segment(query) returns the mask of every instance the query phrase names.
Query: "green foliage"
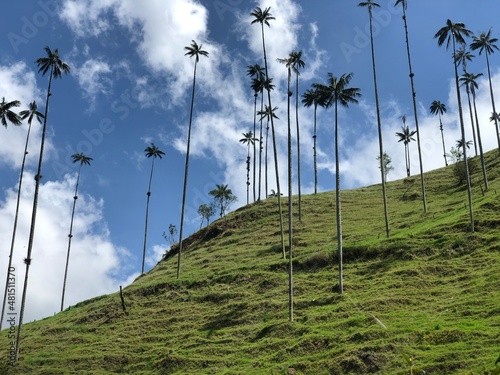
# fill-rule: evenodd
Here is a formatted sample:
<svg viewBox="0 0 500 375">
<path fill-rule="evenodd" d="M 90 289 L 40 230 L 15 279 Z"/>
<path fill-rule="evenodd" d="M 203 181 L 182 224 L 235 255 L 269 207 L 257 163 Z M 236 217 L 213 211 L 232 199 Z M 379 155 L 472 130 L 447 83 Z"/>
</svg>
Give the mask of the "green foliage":
<svg viewBox="0 0 500 375">
<path fill-rule="evenodd" d="M 206 219 L 207 226 L 210 222 L 210 218 L 215 215 L 215 205 L 213 201 L 212 203 L 208 204 L 201 204 L 199 207 L 197 212 L 201 219 L 200 228 L 200 230 L 202 226 Z"/>
<path fill-rule="evenodd" d="M 386 180 L 388 175 L 393 169 L 394 171 L 394 167 L 392 165 L 392 159 L 385 151 L 383 154 L 383 162 L 385 177 Z M 380 162 L 380 156 L 378 156 L 377 155 L 376 160 Z M 378 167 L 379 167 L 380 170 L 380 164 Z"/>
</svg>

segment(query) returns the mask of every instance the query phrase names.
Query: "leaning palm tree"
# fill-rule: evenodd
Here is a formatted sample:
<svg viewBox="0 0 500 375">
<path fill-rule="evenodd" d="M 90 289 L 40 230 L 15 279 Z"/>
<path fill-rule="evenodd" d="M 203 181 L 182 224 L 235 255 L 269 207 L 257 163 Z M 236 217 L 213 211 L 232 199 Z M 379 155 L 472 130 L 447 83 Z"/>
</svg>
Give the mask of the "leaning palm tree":
<svg viewBox="0 0 500 375">
<path fill-rule="evenodd" d="M 482 73 L 476 74 L 469 73 L 465 73 L 460 79 L 463 85 L 467 85 L 470 90 L 472 97 L 473 106 L 474 110 L 477 133 L 477 140 L 479 148 L 479 152 L 481 163 L 482 168 L 483 180 L 485 186 L 485 190 L 488 190 L 488 183 L 485 163 L 481 136 L 476 103 L 476 90 L 480 89 L 476 80 L 483 75 Z"/>
<path fill-rule="evenodd" d="M 338 78 L 331 73 L 328 73 L 328 85 L 315 85 L 321 91 L 326 99 L 326 108 L 334 106 L 335 131 L 335 148 L 336 170 L 336 218 L 339 266 L 339 293 L 343 294 L 343 259 L 342 236 L 341 208 L 340 193 L 340 170 L 339 153 L 338 130 L 338 105 L 345 107 L 352 103 L 357 104 L 358 100 L 357 98 L 361 96 L 360 89 L 356 88 L 348 87 L 353 75 L 352 73 L 344 74 Z"/>
<path fill-rule="evenodd" d="M 262 67 L 258 64 L 256 64 L 247 66 L 247 75 L 252 78 L 252 82 L 251 87 L 254 92 L 254 100 L 253 123 L 253 134 L 257 134 L 256 131 L 257 101 L 259 93 L 263 93 L 263 88 L 261 84 L 264 75 L 264 71 Z M 253 144 L 253 200 L 256 201 L 256 152 L 255 141 Z M 262 126 L 261 128 L 261 138 L 262 136 Z M 259 201 L 260 199 L 260 190 L 259 192 Z M 259 191 L 260 189 L 260 183 L 259 185 Z"/>
<path fill-rule="evenodd" d="M 299 222 L 302 218 L 301 191 L 301 163 L 300 140 L 299 111 L 299 81 L 300 69 L 304 68 L 305 63 L 302 59 L 302 51 L 294 51 L 290 53 L 292 69 L 295 74 L 296 81 L 295 84 L 295 112 L 296 120 L 297 142 L 297 171 L 298 193 L 298 210 Z"/>
<path fill-rule="evenodd" d="M 318 184 L 317 159 L 317 110 L 318 106 L 325 107 L 326 105 L 326 98 L 322 91 L 317 88 L 313 88 L 305 91 L 302 96 L 302 102 L 305 107 L 313 106 L 314 110 L 314 115 L 313 138 L 313 157 L 314 179 L 314 194 L 317 194 Z"/>
<path fill-rule="evenodd" d="M 7 128 L 9 122 L 15 125 L 21 125 L 22 121 L 20 115 L 13 111 L 12 108 L 21 106 L 20 100 L 15 100 L 10 102 L 6 102 L 4 97 L 0 105 L 0 120 L 3 126 Z"/>
<path fill-rule="evenodd" d="M 275 107 L 272 109 L 266 105 L 264 110 L 257 113 L 260 117 L 260 121 L 267 119 L 266 133 L 265 140 L 265 154 L 264 158 L 265 162 L 265 189 L 266 197 L 268 197 L 268 148 L 269 128 L 270 118 L 280 119 L 275 113 L 279 107 Z"/>
<path fill-rule="evenodd" d="M 461 65 L 463 70 L 463 75 L 467 75 L 467 63 L 473 59 L 474 55 L 472 55 L 470 51 L 468 51 L 464 48 L 460 48 L 455 52 L 454 58 L 459 66 Z M 463 85 L 465 86 L 468 102 L 470 118 L 472 130 L 473 140 L 475 152 L 476 157 L 478 154 L 476 132 L 474 122 L 473 112 L 472 108 L 471 95 L 468 81 L 465 81 Z"/>
<path fill-rule="evenodd" d="M 251 22 L 251 24 L 259 23 L 261 26 L 261 30 L 264 62 L 266 79 L 270 80 L 267 60 L 265 38 L 264 25 L 270 27 L 269 21 L 276 19 L 274 18 L 270 12 L 270 7 L 263 10 L 259 7 L 257 7 L 249 14 L 254 18 Z M 281 244 L 283 259 L 286 256 L 285 251 L 283 220 L 281 198 L 281 192 L 279 178 L 279 172 L 277 152 L 276 139 L 273 116 L 270 116 L 271 129 L 272 135 L 274 158 L 275 164 L 276 184 L 278 196 L 278 204 L 280 227 Z M 267 87 L 268 104 L 269 108 L 273 108 L 271 99 L 270 88 Z"/>
<path fill-rule="evenodd" d="M 396 132 L 396 134 L 399 138 L 398 142 L 403 142 L 405 149 L 405 161 L 406 167 L 407 177 L 410 177 L 410 156 L 409 145 L 411 141 L 416 141 L 413 137 L 417 132 L 416 130 L 410 131 L 409 127 L 406 124 L 406 115 L 402 115 L 401 118 L 403 122 L 402 131 L 400 132 Z"/>
<path fill-rule="evenodd" d="M 141 274 L 144 274 L 145 261 L 146 255 L 147 240 L 148 222 L 149 205 L 151 193 L 151 186 L 153 174 L 154 166 L 154 162 L 156 158 L 162 159 L 162 156 L 166 154 L 151 142 L 151 145 L 147 147 L 144 151 L 146 153 L 146 157 L 152 158 L 152 162 L 151 166 L 150 175 L 147 194 L 146 213 L 145 218 L 145 229 L 143 247 L 143 254 L 142 261 Z"/>
<path fill-rule="evenodd" d="M 60 59 L 58 49 L 52 50 L 47 46 L 45 48 L 46 56 L 36 60 L 36 63 L 39 67 L 39 71 L 44 75 L 49 72 L 49 78 L 42 131 L 41 142 L 37 172 L 35 176 L 35 186 L 30 230 L 27 249 L 27 255 L 25 259 L 26 266 L 23 290 L 21 301 L 18 329 L 16 341 L 16 345 L 15 362 L 17 362 L 20 347 L 19 347 L 22 331 L 27 290 L 30 265 L 34 239 L 39 190 L 40 186 L 42 164 L 45 139 L 47 127 L 48 110 L 49 106 L 49 100 L 52 94 L 51 87 L 53 79 L 61 78 L 63 73 L 68 74 L 70 71 L 70 67 Z"/>
<path fill-rule="evenodd" d="M 474 230 L 474 220 L 472 202 L 472 194 L 469 173 L 467 154 L 465 144 L 465 133 L 460 91 L 458 69 L 458 62 L 454 59 L 456 51 L 456 44 L 466 45 L 464 37 L 468 37 L 472 34 L 470 30 L 466 29 L 464 23 L 454 23 L 448 19 L 445 26 L 438 30 L 434 37 L 438 39 L 438 46 L 442 46 L 446 41 L 446 49 L 448 49 L 451 41 L 453 49 L 453 54 L 452 54 L 454 66 L 455 80 L 459 113 L 459 117 L 461 133 L 461 137 L 463 145 L 463 154 L 467 186 L 470 221 L 470 228 L 473 233 Z"/>
<path fill-rule="evenodd" d="M 497 45 L 498 39 L 491 37 L 491 28 L 487 33 L 483 32 L 478 36 L 473 36 L 473 41 L 470 45 L 471 50 L 479 50 L 479 55 L 481 55 L 483 51 L 485 52 L 487 67 L 489 83 L 490 93 L 491 100 L 493 113 L 496 113 L 495 105 L 495 101 L 493 91 L 489 59 L 489 55 L 493 53 L 495 49 L 497 50 L 499 49 Z M 500 138 L 499 125 L 499 121 L 495 116 L 494 121 L 495 121 L 496 133 L 499 151 L 500 151 Z"/>
<path fill-rule="evenodd" d="M 28 149 L 29 139 L 32 121 L 36 118 L 39 123 L 42 123 L 43 114 L 39 112 L 35 100 L 29 106 L 29 110 L 24 110 L 19 113 L 19 117 L 23 120 L 28 119 L 28 128 L 22 162 L 19 180 L 14 221 L 8 265 L 7 270 L 6 284 L 4 292 L 4 296 L 0 321 L 0 329 L 1 331 L 7 297 L 7 293 L 9 277 L 8 273 L 12 265 L 12 260 L 15 244 L 15 240 L 17 231 L 17 227 L 21 194 L 22 185 L 25 165 L 26 157 L 28 153 Z"/>
<path fill-rule="evenodd" d="M 199 61 L 199 57 L 202 56 L 208 57 L 208 52 L 202 49 L 202 44 L 198 45 L 193 39 L 192 44 L 185 47 L 186 52 L 185 55 L 191 57 L 195 57 L 195 61 L 194 68 L 192 88 L 191 102 L 189 122 L 187 138 L 187 143 L 183 189 L 179 235 L 179 245 L 177 267 L 177 278 L 180 278 L 181 255 L 183 247 L 183 241 L 182 237 L 183 235 L 184 221 L 185 207 L 187 188 L 188 174 L 189 162 L 190 146 L 192 122 L 194 103 L 195 89 L 197 65 Z"/>
<path fill-rule="evenodd" d="M 379 147 L 379 152 L 382 190 L 384 210 L 385 227 L 386 231 L 386 236 L 389 237 L 390 233 L 389 224 L 387 204 L 385 175 L 383 159 L 384 152 L 383 147 L 382 130 L 380 108 L 378 94 L 378 89 L 377 82 L 375 58 L 373 34 L 372 9 L 374 7 L 380 7 L 380 5 L 371 0 L 359 3 L 358 6 L 368 8 L 369 17 L 370 33 L 371 49 L 372 65 L 374 85 L 378 129 Z"/>
<path fill-rule="evenodd" d="M 431 104 L 430 109 L 431 114 L 438 115 L 440 124 L 440 129 L 442 141 L 443 151 L 443 155 L 445 162 L 445 166 L 448 166 L 446 150 L 445 143 L 443 127 L 442 119 L 441 116 L 445 113 L 447 112 L 446 105 L 438 100 L 434 100 Z"/>
<path fill-rule="evenodd" d="M 249 204 L 250 192 L 249 194 L 250 180 L 250 166 L 251 164 L 250 147 L 253 146 L 255 151 L 255 141 L 258 141 L 257 140 L 254 136 L 254 132 L 250 131 L 251 132 L 243 133 L 243 138 L 238 141 L 245 145 L 247 145 L 247 158 L 246 162 L 247 168 L 247 179 L 246 183 L 247 187 L 247 205 Z"/>
<path fill-rule="evenodd" d="M 90 166 L 90 163 L 93 159 L 81 153 L 72 155 L 73 163 L 80 163 L 78 171 L 76 183 L 75 188 L 75 192 L 73 198 L 73 202 L 71 218 L 70 223 L 70 229 L 68 237 L 68 246 L 66 260 L 62 291 L 61 304 L 61 311 L 63 311 L 66 285 L 68 269 L 70 254 L 73 228 L 74 216 L 75 212 L 76 202 L 78 198 L 78 190 L 80 177 L 81 173 L 81 169 L 84 164 Z"/>
<path fill-rule="evenodd" d="M 413 110 L 414 115 L 417 138 L 417 146 L 419 158 L 420 174 L 422 196 L 424 212 L 427 212 L 427 206 L 423 168 L 419 127 L 416 94 L 414 82 L 414 75 L 412 67 L 410 49 L 408 30 L 406 11 L 407 7 L 407 0 L 397 0 L 394 5 L 395 7 L 401 5 L 403 12 L 403 18 L 404 24 L 406 45 L 410 80 L 412 94 Z"/>
</svg>

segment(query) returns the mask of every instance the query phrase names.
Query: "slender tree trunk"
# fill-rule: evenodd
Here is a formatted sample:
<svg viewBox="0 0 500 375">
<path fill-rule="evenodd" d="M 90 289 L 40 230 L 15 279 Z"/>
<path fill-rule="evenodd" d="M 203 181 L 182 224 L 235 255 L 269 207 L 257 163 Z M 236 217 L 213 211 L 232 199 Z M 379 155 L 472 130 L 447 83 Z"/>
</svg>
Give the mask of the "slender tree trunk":
<svg viewBox="0 0 500 375">
<path fill-rule="evenodd" d="M 338 254 L 339 262 L 338 266 L 339 276 L 339 293 L 342 294 L 343 292 L 343 256 L 342 233 L 341 211 L 340 190 L 340 171 L 338 139 L 338 99 L 335 102 L 335 148 L 336 170 L 336 222 L 337 232 Z"/>
<path fill-rule="evenodd" d="M 250 194 L 250 172 L 251 159 L 250 156 L 250 148 L 248 145 L 248 151 L 246 163 L 247 165 L 246 170 L 247 168 L 247 179 L 246 183 L 247 187 L 247 205 L 249 204 Z"/>
<path fill-rule="evenodd" d="M 408 144 L 406 143 L 404 144 L 405 150 L 405 162 L 407 177 L 410 177 L 409 157 Z"/>
<path fill-rule="evenodd" d="M 296 93 L 295 100 L 296 98 L 295 107 L 296 120 L 297 138 L 297 167 L 298 189 L 298 211 L 299 221 L 303 220 L 302 219 L 301 192 L 301 163 L 300 142 L 300 138 L 299 115 L 299 97 L 298 93 L 299 87 L 299 74 L 297 70 L 296 75 Z"/>
<path fill-rule="evenodd" d="M 261 194 L 262 174 L 262 161 L 263 141 L 263 120 L 261 116 L 260 121 L 260 125 L 259 146 L 259 164 L 258 191 L 258 199 L 260 202 L 261 198 Z M 261 114 L 263 110 L 263 93 L 261 96 Z M 266 198 L 267 196 L 267 191 L 266 193 Z"/>
<path fill-rule="evenodd" d="M 442 141 L 443 149 L 443 155 L 445 162 L 445 166 L 447 167 L 448 165 L 446 153 L 445 142 L 443 129 L 442 118 L 441 120 L 441 115 L 439 112 L 440 129 Z"/>
<path fill-rule="evenodd" d="M 482 168 L 483 179 L 485 187 L 485 191 L 489 189 L 488 182 L 486 168 L 484 159 L 484 155 L 483 151 L 482 142 L 479 123 L 478 118 L 476 103 L 476 99 L 475 92 L 472 93 L 472 94 L 475 117 L 477 130 L 478 143 L 479 147 L 481 164 Z"/>
<path fill-rule="evenodd" d="M 4 318 L 5 314 L 5 308 L 7 300 L 7 294 L 9 283 L 9 273 L 11 269 L 12 265 L 13 255 L 15 245 L 15 241 L 17 230 L 17 226 L 22 186 L 24 170 L 25 165 L 26 157 L 28 153 L 28 149 L 29 139 L 31 127 L 31 122 L 28 127 L 28 128 L 25 146 L 20 174 L 19 181 L 17 196 L 15 216 L 12 235 L 11 244 L 9 255 L 9 260 L 6 275 L 6 281 L 3 300 L 1 316 L 0 321 L 0 331 L 1 331 Z"/>
<path fill-rule="evenodd" d="M 317 105 L 315 102 L 314 107 L 314 120 L 313 141 L 313 153 L 314 175 L 314 194 L 317 194 L 318 185 L 318 181 L 317 160 Z"/>
<path fill-rule="evenodd" d="M 257 197 L 256 192 L 256 146 L 254 141 L 253 144 L 253 200 L 255 203 Z M 256 134 L 256 109 L 257 93 L 255 93 L 254 98 L 254 118 L 253 135 L 255 138 Z"/>
<path fill-rule="evenodd" d="M 266 128 L 266 133 L 265 152 L 265 190 L 266 198 L 267 198 L 269 193 L 268 186 L 268 148 L 269 128 L 269 120 L 268 120 Z"/>
<path fill-rule="evenodd" d="M 292 187 L 293 183 L 292 178 L 293 161 L 292 160 L 292 139 L 291 130 L 290 107 L 290 95 L 288 95 L 287 105 L 288 131 L 288 235 L 289 257 L 289 321 L 293 322 L 293 232 L 292 234 L 293 226 L 293 210 Z M 288 67 L 288 93 L 290 93 L 291 68 Z"/>
<path fill-rule="evenodd" d="M 179 234 L 179 246 L 177 266 L 177 279 L 181 278 L 180 277 L 181 255 L 183 248 L 183 233 L 184 223 L 185 207 L 187 187 L 188 177 L 189 160 L 190 150 L 190 140 L 191 136 L 192 122 L 194 103 L 195 90 L 196 74 L 197 62 L 195 61 L 193 80 L 192 92 L 190 114 L 188 130 L 187 145 L 185 164 L 185 168 L 182 200 L 181 213 L 180 225 Z"/>
<path fill-rule="evenodd" d="M 495 106 L 495 102 L 491 78 L 491 74 L 489 60 L 488 53 L 489 52 L 485 51 L 489 81 L 490 94 L 492 106 L 494 120 L 495 122 L 496 133 L 498 145 L 499 153 L 500 151 L 500 138 L 499 127 L 496 109 Z"/>
<path fill-rule="evenodd" d="M 463 147 L 464 164 L 465 168 L 468 197 L 469 212 L 470 220 L 470 228 L 471 232 L 474 232 L 474 220 L 472 203 L 472 199 L 471 184 L 468 163 L 467 153 L 466 149 L 465 132 L 461 99 L 459 80 L 457 63 L 454 60 L 455 79 L 457 94 L 458 107 L 459 111 L 459 116 L 461 131 L 461 135 Z M 455 39 L 453 35 L 453 56 L 455 56 L 456 49 L 455 48 Z"/>
<path fill-rule="evenodd" d="M 145 217 L 145 229 L 143 245 L 143 254 L 142 261 L 141 274 L 144 274 L 145 263 L 147 244 L 148 219 L 150 197 L 151 195 L 151 185 L 153 173 L 155 156 L 153 156 L 152 164 L 150 174 L 147 196 L 146 212 Z"/>
<path fill-rule="evenodd" d="M 475 156 L 479 155 L 478 154 L 478 151 L 476 134 L 473 116 L 472 105 L 471 103 L 470 92 L 469 84 L 467 82 L 465 86 L 468 100 L 468 103 L 470 118 L 472 130 L 473 138 L 475 152 Z M 464 73 L 466 73 L 465 71 L 464 69 Z"/>
<path fill-rule="evenodd" d="M 383 200 L 384 209 L 384 213 L 386 236 L 389 237 L 390 235 L 389 223 L 388 214 L 386 192 L 385 170 L 383 153 L 384 154 L 383 146 L 382 131 L 380 108 L 378 95 L 378 91 L 376 71 L 375 57 L 373 36 L 372 13 L 371 8 L 369 8 L 370 36 L 373 74 L 376 106 L 377 118 L 378 131 L 379 143 L 381 180 Z"/>
<path fill-rule="evenodd" d="M 283 219 L 281 197 L 281 193 L 279 177 L 279 172 L 277 151 L 276 138 L 274 124 L 274 119 L 271 113 L 270 117 L 273 146 L 274 158 L 275 162 L 276 184 L 277 188 L 278 202 L 279 215 L 280 227 L 281 245 L 283 258 L 285 259 L 286 256 L 285 251 L 284 230 L 283 225 Z M 266 75 L 266 79 L 269 80 L 268 67 L 265 45 L 264 26 L 261 22 L 262 41 L 263 45 L 263 51 Z M 271 96 L 269 87 L 267 88 L 268 100 L 268 104 L 271 111 L 273 107 L 272 108 Z"/>
<path fill-rule="evenodd" d="M 61 313 L 64 308 L 64 301 L 66 285 L 69 263 L 71 246 L 73 226 L 75 210 L 76 206 L 76 202 L 78 198 L 78 188 L 81 170 L 82 162 L 79 167 L 79 169 L 75 189 L 75 193 L 73 197 L 72 214 L 71 213 L 70 228 L 68 238 L 68 245 L 65 269 L 63 281 L 63 285 L 61 301 Z"/>
<path fill-rule="evenodd" d="M 417 133 L 417 146 L 419 159 L 420 173 L 421 187 L 423 206 L 424 212 L 427 212 L 427 206 L 425 185 L 424 176 L 422 156 L 421 147 L 419 126 L 417 104 L 415 87 L 414 80 L 414 74 L 412 68 L 409 39 L 408 29 L 405 6 L 407 4 L 402 4 L 406 43 L 409 69 L 409 74 L 411 86 L 412 94 L 413 111 L 415 120 L 415 124 Z"/>
<path fill-rule="evenodd" d="M 29 271 L 34 240 L 38 199 L 40 184 L 43 155 L 47 124 L 49 100 L 51 93 L 51 86 L 54 69 L 52 65 L 50 73 L 46 99 L 46 103 L 44 117 L 39 158 L 37 173 L 35 176 L 35 187 L 30 230 L 28 242 L 27 254 L 25 260 L 26 267 L 20 311 L 16 343 L 16 350 L 14 362 L 18 362 L 20 347 L 20 342 L 22 335 L 22 330 L 26 300 L 29 276 Z"/>
</svg>

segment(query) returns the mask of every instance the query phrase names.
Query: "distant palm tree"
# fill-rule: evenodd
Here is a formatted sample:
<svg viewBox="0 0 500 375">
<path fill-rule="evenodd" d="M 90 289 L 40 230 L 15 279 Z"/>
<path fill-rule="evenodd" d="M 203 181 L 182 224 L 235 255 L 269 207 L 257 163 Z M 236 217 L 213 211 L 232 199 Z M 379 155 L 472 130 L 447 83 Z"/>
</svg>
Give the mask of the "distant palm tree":
<svg viewBox="0 0 500 375">
<path fill-rule="evenodd" d="M 25 146 L 21 168 L 18 187 L 14 222 L 9 256 L 9 260 L 6 275 L 6 284 L 5 288 L 0 321 L 0 329 L 1 331 L 4 316 L 6 303 L 9 280 L 9 271 L 12 266 L 12 261 L 15 244 L 15 240 L 17 231 L 17 227 L 21 194 L 23 178 L 28 146 L 32 121 L 35 117 L 41 125 L 42 122 L 43 114 L 38 111 L 36 102 L 34 101 L 29 104 L 29 110 L 24 110 L 19 113 L 19 117 L 23 120 L 28 119 L 28 128 Z"/>
<path fill-rule="evenodd" d="M 64 276 L 63 283 L 61 302 L 61 311 L 63 311 L 66 285 L 70 254 L 71 246 L 74 217 L 75 212 L 76 202 L 78 198 L 78 190 L 80 177 L 81 173 L 81 169 L 84 164 L 90 166 L 90 163 L 93 159 L 81 153 L 72 155 L 73 163 L 79 162 L 80 164 L 78 172 L 77 177 L 75 188 L 75 192 L 73 198 L 73 202 L 71 218 L 70 223 L 70 229 L 68 237 L 68 245 Z"/>
<path fill-rule="evenodd" d="M 227 183 L 226 185 L 220 184 L 216 184 L 216 188 L 210 191 L 209 194 L 212 195 L 219 206 L 220 211 L 220 215 L 221 219 L 226 213 L 226 211 L 230 203 L 235 202 L 236 198 L 233 194 L 231 189 L 229 189 Z"/>
<path fill-rule="evenodd" d="M 247 145 L 247 162 L 246 160 L 247 168 L 247 183 L 246 181 L 247 187 L 247 205 L 249 204 L 249 200 L 250 172 L 251 157 L 250 154 L 250 148 L 253 144 L 255 151 L 255 142 L 258 139 L 254 138 L 254 137 L 254 133 L 251 131 L 247 133 L 243 133 L 243 138 L 238 141 L 242 143 Z"/>
<path fill-rule="evenodd" d="M 412 67 L 410 49 L 408 31 L 407 18 L 406 14 L 407 4 L 407 0 L 397 0 L 394 5 L 395 7 L 401 5 L 403 12 L 403 17 L 405 33 L 406 45 L 408 61 L 409 69 L 409 74 L 412 94 L 413 110 L 415 121 L 416 132 L 417 138 L 417 146 L 418 150 L 420 171 L 421 187 L 424 212 L 427 212 L 427 206 L 423 168 L 419 127 L 416 94 L 414 82 L 414 75 Z"/>
<path fill-rule="evenodd" d="M 382 130 L 380 109 L 378 93 L 375 58 L 373 34 L 372 9 L 374 7 L 380 7 L 380 5 L 371 0 L 359 3 L 358 6 L 368 8 L 369 17 L 370 33 L 371 47 L 372 65 L 375 95 L 378 128 L 379 148 L 379 152 L 382 190 L 384 210 L 385 227 L 386 231 L 386 236 L 389 238 L 390 234 L 388 212 L 387 205 L 385 173 L 383 159 L 384 152 L 383 147 Z"/>
<path fill-rule="evenodd" d="M 263 90 L 264 69 L 258 64 L 257 64 L 247 66 L 247 75 L 252 78 L 252 84 L 251 86 L 254 91 L 254 103 L 253 124 L 254 122 L 253 130 L 253 134 L 257 135 L 256 131 L 257 101 L 259 93 L 262 94 Z M 256 152 L 255 141 L 253 144 L 253 200 L 256 201 Z M 263 141 L 262 140 L 262 123 L 261 121 L 260 136 L 259 142 Z M 260 201 L 260 181 L 259 184 L 259 193 L 258 198 Z"/>
<path fill-rule="evenodd" d="M 400 132 L 396 132 L 396 136 L 400 138 L 398 142 L 403 142 L 405 149 L 405 161 L 406 167 L 407 177 L 410 177 L 410 156 L 409 145 L 411 141 L 415 141 L 416 140 L 412 137 L 418 132 L 416 130 L 410 131 L 409 127 L 406 124 L 406 115 L 402 115 L 401 118 L 403 122 L 402 131 Z"/>
<path fill-rule="evenodd" d="M 493 113 L 496 113 L 495 105 L 495 101 L 493 91 L 489 59 L 489 55 L 493 53 L 495 49 L 497 50 L 499 49 L 497 45 L 498 39 L 491 37 L 491 29 L 487 32 L 483 32 L 478 36 L 473 36 L 473 41 L 470 45 L 471 50 L 479 50 L 479 55 L 481 55 L 483 51 L 485 52 L 487 67 L 489 82 L 490 94 L 492 106 Z M 500 151 L 500 139 L 499 124 L 499 120 L 495 117 L 494 119 L 495 123 L 497 139 L 499 151 Z"/>
<path fill-rule="evenodd" d="M 142 261 L 141 274 L 144 274 L 145 261 L 146 255 L 147 241 L 148 221 L 149 205 L 151 193 L 151 186 L 153 174 L 154 166 L 154 162 L 156 158 L 162 159 L 162 156 L 166 154 L 151 142 L 151 145 L 147 147 L 144 151 L 146 153 L 146 157 L 152 158 L 152 162 L 151 166 L 150 175 L 147 194 L 146 213 L 145 218 L 145 229 L 143 247 L 143 254 Z"/>
<path fill-rule="evenodd" d="M 299 111 L 299 81 L 300 69 L 305 68 L 305 63 L 302 59 L 302 51 L 294 51 L 290 53 L 292 69 L 295 74 L 296 81 L 295 84 L 295 110 L 296 120 L 297 142 L 297 170 L 298 192 L 298 209 L 299 221 L 303 220 L 302 219 L 301 190 L 301 163 L 300 140 Z"/>
<path fill-rule="evenodd" d="M 465 48 L 460 48 L 455 52 L 454 58 L 459 66 L 461 65 L 463 70 L 463 74 L 466 75 L 467 73 L 467 63 L 473 59 L 474 55 L 471 54 L 470 51 L 466 51 Z M 478 156 L 477 140 L 473 114 L 470 90 L 467 80 L 464 84 L 466 91 L 468 102 L 470 118 L 472 130 L 473 140 L 475 151 L 475 155 Z"/>
<path fill-rule="evenodd" d="M 314 176 L 314 194 L 317 194 L 318 184 L 317 159 L 317 111 L 318 105 L 322 107 L 326 107 L 326 98 L 323 94 L 322 91 L 316 88 L 306 90 L 302 96 L 302 103 L 307 107 L 313 106 L 314 110 L 314 116 L 313 139 L 313 154 Z"/>
<path fill-rule="evenodd" d="M 263 10 L 259 7 L 256 7 L 250 14 L 254 19 L 250 24 L 260 23 L 261 29 L 264 62 L 266 79 L 270 82 L 267 60 L 265 41 L 264 25 L 270 27 L 269 21 L 276 19 L 274 18 L 270 12 L 270 7 Z M 279 171 L 277 153 L 276 139 L 273 116 L 270 116 L 271 129 L 272 135 L 274 158 L 275 164 L 276 184 L 278 195 L 278 204 L 280 227 L 281 246 L 283 258 L 285 258 L 285 246 L 284 237 L 283 220 L 281 198 L 281 193 L 279 177 Z M 273 108 L 271 98 L 270 89 L 268 85 L 267 89 L 268 99 L 268 104 L 269 108 Z"/>
<path fill-rule="evenodd" d="M 455 79 L 457 96 L 457 100 L 459 112 L 459 117 L 461 132 L 461 137 L 463 145 L 463 154 L 467 186 L 470 221 L 470 228 L 473 233 L 474 231 L 474 220 L 472 202 L 472 194 L 469 174 L 468 161 L 465 143 L 465 133 L 461 97 L 459 84 L 458 67 L 457 61 L 454 59 L 456 51 L 456 44 L 466 45 L 464 37 L 468 37 L 472 34 L 470 30 L 466 29 L 464 23 L 454 23 L 448 19 L 445 26 L 438 30 L 434 37 L 438 39 L 438 46 L 442 46 L 446 41 L 446 48 L 448 49 L 451 42 L 453 49 L 452 58 L 453 56 Z"/>
<path fill-rule="evenodd" d="M 11 109 L 14 107 L 19 107 L 21 104 L 19 100 L 15 100 L 10 102 L 6 102 L 4 97 L 0 105 L 0 120 L 3 126 L 7 128 L 9 122 L 15 125 L 21 125 L 22 121 L 20 116 Z"/>
<path fill-rule="evenodd" d="M 33 247 L 39 191 L 40 185 L 44 146 L 46 133 L 49 104 L 49 100 L 52 94 L 51 89 L 52 79 L 62 78 L 62 73 L 68 74 L 70 71 L 70 67 L 60 59 L 58 49 L 52 51 L 48 46 L 44 48 L 47 57 L 43 57 L 36 60 L 40 72 L 44 75 L 49 71 L 49 79 L 47 91 L 44 117 L 42 131 L 41 142 L 37 172 L 35 176 L 35 188 L 34 192 L 32 213 L 30 230 L 27 249 L 27 255 L 25 259 L 26 268 L 22 295 L 16 343 L 16 350 L 14 362 L 17 362 L 19 354 L 20 344 L 26 299 L 29 273 L 29 270 L 32 258 L 31 258 Z"/>
<path fill-rule="evenodd" d="M 431 104 L 430 109 L 431 114 L 437 115 L 439 116 L 440 128 L 441 135 L 443 148 L 443 155 L 445 162 L 445 166 L 448 166 L 446 151 L 442 120 L 441 117 L 443 114 L 447 112 L 446 105 L 438 100 L 434 100 Z"/>
<path fill-rule="evenodd" d="M 488 190 L 488 183 L 485 163 L 481 136 L 476 103 L 476 91 L 479 87 L 477 81 L 477 79 L 483 75 L 482 73 L 476 74 L 469 73 L 465 73 L 459 80 L 469 88 L 472 95 L 472 99 L 473 103 L 475 118 L 477 130 L 477 139 L 479 147 L 481 164 L 482 168 L 483 177 L 483 181 L 485 186 L 485 190 Z"/>
<path fill-rule="evenodd" d="M 190 113 L 188 130 L 187 143 L 183 189 L 182 203 L 181 208 L 181 214 L 179 236 L 179 244 L 177 268 L 177 280 L 180 276 L 181 256 L 183 248 L 183 236 L 184 220 L 186 196 L 187 190 L 188 174 L 189 164 L 190 146 L 194 101 L 195 91 L 196 75 L 197 65 L 199 61 L 199 57 L 202 56 L 208 57 L 208 52 L 202 49 L 202 44 L 199 45 L 193 40 L 191 45 L 185 47 L 186 52 L 185 55 L 191 57 L 195 57 L 192 90 Z"/>
<path fill-rule="evenodd" d="M 264 111 L 260 111 L 257 113 L 260 117 L 260 120 L 267 119 L 266 133 L 265 142 L 265 158 L 264 156 L 265 162 L 265 188 L 266 198 L 268 195 L 268 149 L 269 127 L 270 117 L 277 119 L 279 119 L 279 118 L 275 113 L 278 109 L 278 107 L 274 107 L 272 110 L 266 105 Z"/>
<path fill-rule="evenodd" d="M 357 98 L 361 96 L 360 89 L 356 88 L 348 87 L 353 75 L 352 73 L 344 74 L 338 78 L 331 73 L 328 73 L 328 85 L 316 85 L 317 89 L 321 90 L 326 99 L 326 108 L 334 106 L 335 130 L 335 148 L 336 170 L 336 211 L 337 233 L 339 268 L 339 293 L 343 294 L 343 258 L 342 235 L 341 207 L 340 194 L 340 165 L 339 158 L 338 125 L 338 105 L 345 107 L 352 103 L 357 104 L 358 100 Z"/>
</svg>

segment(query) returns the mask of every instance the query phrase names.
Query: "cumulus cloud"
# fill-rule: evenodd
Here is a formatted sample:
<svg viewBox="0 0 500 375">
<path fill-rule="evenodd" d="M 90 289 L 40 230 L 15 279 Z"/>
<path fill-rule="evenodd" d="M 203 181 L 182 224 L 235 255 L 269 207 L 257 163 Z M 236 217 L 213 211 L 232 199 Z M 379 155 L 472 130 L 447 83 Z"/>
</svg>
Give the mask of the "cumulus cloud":
<svg viewBox="0 0 500 375">
<path fill-rule="evenodd" d="M 79 66 L 75 65 L 72 73 L 77 79 L 80 86 L 84 92 L 84 96 L 88 99 L 90 104 L 89 111 L 92 111 L 95 107 L 97 99 L 99 94 L 105 94 L 109 93 L 110 87 L 112 84 L 111 80 L 107 77 L 112 71 L 109 64 L 99 59 L 89 59 Z"/>
</svg>

